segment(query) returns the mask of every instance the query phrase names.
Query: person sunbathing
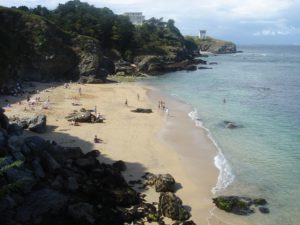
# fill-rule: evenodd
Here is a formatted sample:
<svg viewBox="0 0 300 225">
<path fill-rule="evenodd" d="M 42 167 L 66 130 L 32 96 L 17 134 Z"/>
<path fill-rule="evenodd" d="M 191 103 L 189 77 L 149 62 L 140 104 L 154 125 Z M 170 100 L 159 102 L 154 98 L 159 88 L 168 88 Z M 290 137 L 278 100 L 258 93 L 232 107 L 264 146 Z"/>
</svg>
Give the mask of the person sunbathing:
<svg viewBox="0 0 300 225">
<path fill-rule="evenodd" d="M 101 143 L 103 141 L 101 139 L 96 136 L 98 135 L 95 135 L 94 139 L 94 143 Z"/>
</svg>

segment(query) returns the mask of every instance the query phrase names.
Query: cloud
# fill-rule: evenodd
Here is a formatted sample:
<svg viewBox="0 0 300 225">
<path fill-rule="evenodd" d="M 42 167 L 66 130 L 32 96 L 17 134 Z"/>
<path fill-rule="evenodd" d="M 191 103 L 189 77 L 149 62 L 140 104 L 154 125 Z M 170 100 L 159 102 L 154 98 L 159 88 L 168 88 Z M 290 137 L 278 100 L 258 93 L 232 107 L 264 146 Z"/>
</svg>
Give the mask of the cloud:
<svg viewBox="0 0 300 225">
<path fill-rule="evenodd" d="M 264 25 L 268 25 L 268 26 L 259 31 L 254 32 L 253 35 L 254 36 L 282 36 L 289 35 L 300 34 L 300 29 L 288 24 L 288 21 L 285 19 L 279 19 L 281 20 L 269 21 L 267 22 L 269 23 L 261 23 Z"/>
</svg>

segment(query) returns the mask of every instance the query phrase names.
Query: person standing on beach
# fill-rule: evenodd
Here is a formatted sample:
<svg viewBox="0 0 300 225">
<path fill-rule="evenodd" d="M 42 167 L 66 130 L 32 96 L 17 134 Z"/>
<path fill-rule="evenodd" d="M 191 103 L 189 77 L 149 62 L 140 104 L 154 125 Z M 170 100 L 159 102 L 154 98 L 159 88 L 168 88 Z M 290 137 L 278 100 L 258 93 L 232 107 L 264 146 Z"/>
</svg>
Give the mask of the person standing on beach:
<svg viewBox="0 0 300 225">
<path fill-rule="evenodd" d="M 95 115 L 97 115 L 97 106 L 95 104 L 94 111 Z"/>
<path fill-rule="evenodd" d="M 140 96 L 138 92 L 137 95 L 137 99 L 140 100 Z"/>
<path fill-rule="evenodd" d="M 169 115 L 169 109 L 166 107 L 165 111 L 167 116 Z"/>
<path fill-rule="evenodd" d="M 81 96 L 81 87 L 79 87 L 78 92 L 79 92 L 79 96 Z"/>
</svg>

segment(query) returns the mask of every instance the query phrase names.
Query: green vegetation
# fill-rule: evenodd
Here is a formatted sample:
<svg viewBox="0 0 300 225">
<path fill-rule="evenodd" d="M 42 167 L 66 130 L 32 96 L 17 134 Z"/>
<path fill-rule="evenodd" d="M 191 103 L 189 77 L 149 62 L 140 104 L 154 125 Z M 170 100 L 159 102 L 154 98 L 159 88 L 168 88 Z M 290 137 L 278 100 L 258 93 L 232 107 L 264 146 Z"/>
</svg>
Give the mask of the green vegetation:
<svg viewBox="0 0 300 225">
<path fill-rule="evenodd" d="M 0 176 L 3 176 L 4 173 L 11 169 L 19 167 L 23 164 L 23 161 L 19 160 L 18 160 L 16 161 L 15 161 L 12 163 L 1 168 L 0 169 Z"/>
<path fill-rule="evenodd" d="M 32 180 L 28 178 L 24 178 L 22 179 L 21 179 L 15 182 L 5 185 L 0 188 L 0 198 L 12 192 L 14 192 L 21 188 L 25 185 L 26 185 L 27 182 L 31 182 Z"/>
<path fill-rule="evenodd" d="M 217 206 L 221 209 L 226 211 L 229 212 L 232 210 L 234 203 L 231 201 L 229 201 L 221 197 L 218 199 L 218 201 Z"/>
<path fill-rule="evenodd" d="M 114 14 L 109 8 L 98 8 L 78 0 L 72 0 L 74 1 L 69 1 L 64 4 L 59 4 L 57 8 L 51 11 L 46 8 L 41 6 L 31 9 L 25 6 L 18 7 L 17 9 L 40 16 L 42 16 L 53 22 L 65 31 L 92 37 L 98 40 L 103 48 L 108 49 L 113 48 L 118 50 L 126 60 L 132 60 L 135 55 L 144 54 L 152 54 L 165 55 L 171 57 L 176 57 L 178 53 L 178 49 L 184 48 L 185 43 L 184 38 L 176 26 L 174 20 L 163 21 L 163 18 L 158 19 L 154 18 L 147 20 L 140 26 L 135 26 L 130 22 L 128 17 Z"/>
</svg>

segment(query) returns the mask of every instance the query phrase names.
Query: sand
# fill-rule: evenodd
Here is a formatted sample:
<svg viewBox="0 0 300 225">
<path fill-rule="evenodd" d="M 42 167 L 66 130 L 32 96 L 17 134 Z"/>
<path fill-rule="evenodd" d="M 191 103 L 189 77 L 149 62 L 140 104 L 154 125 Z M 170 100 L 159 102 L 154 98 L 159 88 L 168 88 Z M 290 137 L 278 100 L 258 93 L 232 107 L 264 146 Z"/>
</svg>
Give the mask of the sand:
<svg viewBox="0 0 300 225">
<path fill-rule="evenodd" d="M 18 117 L 31 116 L 38 113 L 45 113 L 47 116 L 48 132 L 40 136 L 66 146 L 79 146 L 86 152 L 95 149 L 101 151 L 100 161 L 110 163 L 116 160 L 122 160 L 126 162 L 127 170 L 123 173 L 127 181 L 140 179 L 145 172 L 157 174 L 171 173 L 177 182 L 177 195 L 182 199 L 184 204 L 191 209 L 192 219 L 198 224 L 224 224 L 216 218 L 211 219 L 211 211 L 215 208 L 211 200 L 213 196 L 211 191 L 217 182 L 218 171 L 213 162 L 217 152 L 214 145 L 208 138 L 205 130 L 197 128 L 194 123 L 186 114 L 191 110 L 187 105 L 162 95 L 157 91 L 148 88 L 135 83 L 121 83 L 94 85 L 71 84 L 69 88 L 65 88 L 60 84 L 36 84 L 35 89 L 41 90 L 39 94 L 33 95 L 32 98 L 39 96 L 42 101 L 50 100 L 49 109 L 41 109 L 41 105 L 34 106 L 34 110 L 29 110 L 25 99 L 18 105 L 18 98 L 9 97 L 9 102 L 16 102 L 5 112 L 9 117 L 14 115 Z M 64 118 L 70 112 L 82 108 L 95 110 L 95 105 L 98 112 L 106 118 L 105 123 L 86 124 L 82 123 L 78 126 L 73 126 Z M 153 190 L 144 190 L 136 189 L 141 192 L 145 192 L 149 201 L 158 203 L 158 194 Z M 137 107 L 152 108 L 154 113 L 147 114 L 130 112 Z M 158 100 L 164 100 L 169 110 L 169 115 L 158 108 Z M 96 134 L 104 142 L 95 144 L 92 140 Z M 72 102 L 79 105 L 73 107 Z M 30 131 L 25 135 L 33 135 Z M 124 105 L 127 98 L 128 105 Z M 81 87 L 81 96 L 78 92 Z M 3 99 L 0 104 L 4 104 Z M 23 111 L 26 106 L 27 111 Z"/>
</svg>

